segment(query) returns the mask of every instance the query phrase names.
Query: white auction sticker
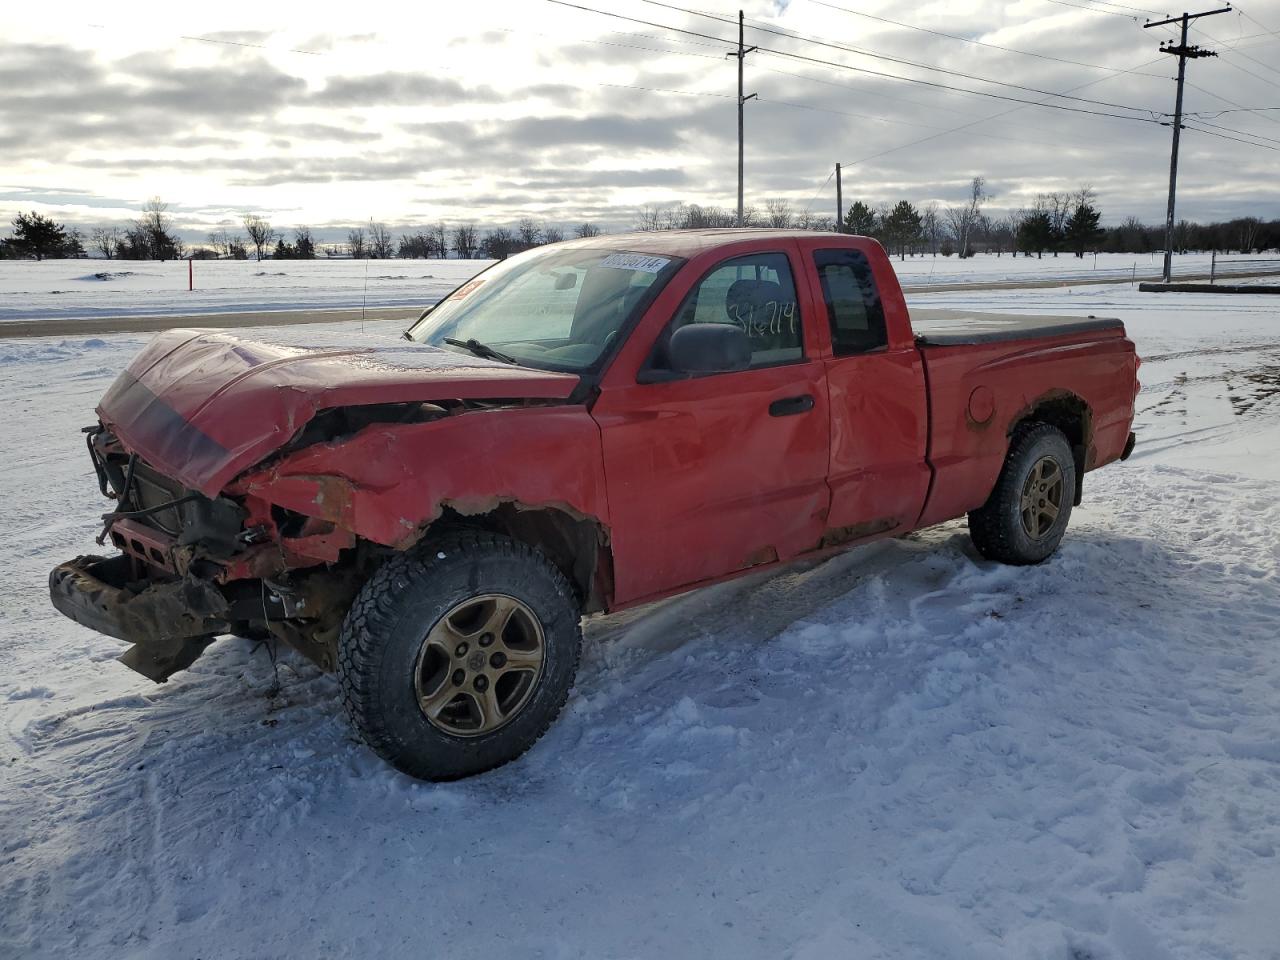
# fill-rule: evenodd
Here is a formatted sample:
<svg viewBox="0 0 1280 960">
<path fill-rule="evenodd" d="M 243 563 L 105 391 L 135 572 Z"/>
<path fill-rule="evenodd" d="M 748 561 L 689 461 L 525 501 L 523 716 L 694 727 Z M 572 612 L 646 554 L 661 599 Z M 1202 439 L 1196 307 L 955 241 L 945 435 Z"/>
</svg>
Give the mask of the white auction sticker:
<svg viewBox="0 0 1280 960">
<path fill-rule="evenodd" d="M 601 261 L 601 266 L 657 274 L 670 262 L 670 258 L 647 256 L 636 254 L 619 253 L 611 255 Z"/>
</svg>

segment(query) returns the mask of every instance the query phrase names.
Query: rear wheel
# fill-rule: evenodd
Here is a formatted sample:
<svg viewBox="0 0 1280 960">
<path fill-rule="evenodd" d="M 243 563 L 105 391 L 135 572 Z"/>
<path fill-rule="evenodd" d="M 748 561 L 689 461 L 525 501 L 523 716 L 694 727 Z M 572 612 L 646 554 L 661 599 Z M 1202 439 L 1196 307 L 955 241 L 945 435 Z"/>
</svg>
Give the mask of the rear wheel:
<svg viewBox="0 0 1280 960">
<path fill-rule="evenodd" d="M 386 761 L 411 776 L 431 780 L 450 780 L 491 769 L 518 757 L 543 734 L 564 704 L 576 672 L 581 641 L 579 605 L 565 576 L 538 550 L 506 537 L 482 532 L 464 532 L 436 540 L 389 561 L 367 582 L 348 613 L 340 636 L 338 673 L 348 715 L 366 743 Z"/>
<path fill-rule="evenodd" d="M 1056 551 L 1066 531 L 1076 490 L 1076 466 L 1069 443 L 1060 430 L 1049 424 L 1037 423 L 1020 427 L 1015 433 L 997 484 L 986 504 L 969 514 L 970 535 L 979 552 L 986 558 L 1009 564 L 1023 565 L 1040 563 Z"/>
</svg>

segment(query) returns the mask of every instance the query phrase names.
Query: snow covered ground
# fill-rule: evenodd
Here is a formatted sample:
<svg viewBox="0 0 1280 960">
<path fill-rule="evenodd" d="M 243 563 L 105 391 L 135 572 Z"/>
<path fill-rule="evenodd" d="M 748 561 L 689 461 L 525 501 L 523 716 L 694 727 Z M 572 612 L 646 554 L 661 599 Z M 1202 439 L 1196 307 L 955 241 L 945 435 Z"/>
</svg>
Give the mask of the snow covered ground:
<svg viewBox="0 0 1280 960">
<path fill-rule="evenodd" d="M 1149 294 L 1111 286 L 917 296 L 913 305 L 1121 315 L 1145 358 L 1135 457 L 1091 475 L 1061 553 L 1040 568 L 1009 569 L 978 559 L 960 521 L 811 566 L 724 585 L 590 625 L 582 673 L 562 719 L 527 757 L 492 774 L 448 786 L 415 783 L 390 771 L 354 742 L 338 708 L 335 681 L 285 653 L 277 693 L 266 652 L 226 639 L 165 686 L 154 686 L 113 661 L 121 645 L 68 623 L 48 607 L 44 578 L 52 564 L 90 549 L 101 504 L 77 428 L 143 337 L 0 341 L 0 398 L 6 411 L 0 599 L 0 956 L 106 958 L 448 957 L 469 954 L 548 958 L 704 957 L 890 960 L 1131 960 L 1275 958 L 1280 947 L 1280 536 L 1280 297 Z M 350 342 L 362 335 L 352 323 L 250 331 L 293 343 Z M 394 337 L 398 323 L 367 323 L 366 338 Z"/>
<path fill-rule="evenodd" d="M 188 268 L 185 260 L 166 263 L 98 260 L 0 261 L 0 322 L 49 318 L 89 318 L 356 307 L 425 307 L 487 265 L 490 261 L 428 260 L 357 261 L 324 259 L 313 261 L 202 261 L 194 263 L 194 291 L 188 291 Z M 905 285 L 991 281 L 995 283 L 1049 279 L 1078 280 L 1158 277 L 1162 266 L 1158 255 L 1102 254 L 1081 260 L 1069 255 L 1041 258 L 982 255 L 962 261 L 955 257 L 915 257 L 893 262 Z M 1175 259 L 1175 275 L 1209 273 L 1209 255 L 1189 254 Z M 1220 265 L 1221 274 L 1249 272 L 1251 259 L 1271 260 L 1260 267 L 1280 273 L 1280 264 L 1273 255 L 1260 258 L 1232 256 L 1233 263 Z"/>
<path fill-rule="evenodd" d="M 194 290 L 188 290 L 188 265 L 185 261 L 153 262 L 86 260 L 0 261 L 0 322 L 26 319 L 137 316 L 361 307 L 426 307 L 488 265 L 489 261 L 431 260 L 356 261 L 344 259 L 311 261 L 200 261 L 193 263 Z"/>
</svg>

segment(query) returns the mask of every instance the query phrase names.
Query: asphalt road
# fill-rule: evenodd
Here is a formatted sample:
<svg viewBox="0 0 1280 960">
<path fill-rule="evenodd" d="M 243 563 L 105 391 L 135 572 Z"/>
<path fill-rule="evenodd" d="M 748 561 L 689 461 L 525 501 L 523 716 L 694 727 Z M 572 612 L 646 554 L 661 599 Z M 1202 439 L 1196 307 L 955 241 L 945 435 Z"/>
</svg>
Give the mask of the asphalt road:
<svg viewBox="0 0 1280 960">
<path fill-rule="evenodd" d="M 305 310 L 265 311 L 164 316 L 68 318 L 11 321 L 0 323 L 0 339 L 40 337 L 70 337 L 116 333 L 152 332 L 181 327 L 210 328 L 236 328 L 360 321 L 362 313 L 361 309 L 309 309 Z M 951 282 L 904 285 L 904 293 L 913 295 L 978 290 L 1042 289 L 1055 287 L 1131 283 L 1132 277 Z M 368 320 L 404 318 L 406 327 L 421 311 L 415 307 L 372 308 L 363 312 Z M 1218 274 L 1220 279 L 1280 276 L 1280 272 L 1272 270 L 1244 273 Z M 1181 275 L 1176 279 L 1184 281 L 1209 280 L 1209 273 Z M 1143 275 L 1136 278 L 1138 282 L 1160 280 L 1158 275 Z"/>
<path fill-rule="evenodd" d="M 114 333 L 153 332 L 182 327 L 205 328 L 238 328 L 319 323 L 358 322 L 362 318 L 362 310 L 357 309 L 322 309 L 128 317 L 64 318 L 0 322 L 0 338 L 51 337 L 71 337 Z M 370 320 L 404 318 L 406 328 L 422 311 L 416 307 L 369 308 L 363 316 Z"/>
</svg>

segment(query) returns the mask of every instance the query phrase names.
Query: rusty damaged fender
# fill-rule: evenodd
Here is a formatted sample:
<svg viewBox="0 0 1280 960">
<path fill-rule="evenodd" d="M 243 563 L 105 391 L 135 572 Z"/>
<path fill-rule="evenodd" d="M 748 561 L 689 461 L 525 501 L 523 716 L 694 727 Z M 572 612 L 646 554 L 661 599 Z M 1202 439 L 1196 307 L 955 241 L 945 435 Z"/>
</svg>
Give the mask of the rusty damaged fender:
<svg viewBox="0 0 1280 960">
<path fill-rule="evenodd" d="M 485 512 L 506 501 L 525 507 L 550 507 L 609 525 L 599 428 L 583 405 L 568 405 L 476 410 L 424 423 L 370 426 L 349 438 L 312 445 L 238 478 L 228 489 L 332 524 L 376 543 L 402 549 L 416 541 L 429 523 L 449 507 L 464 515 Z"/>
</svg>

